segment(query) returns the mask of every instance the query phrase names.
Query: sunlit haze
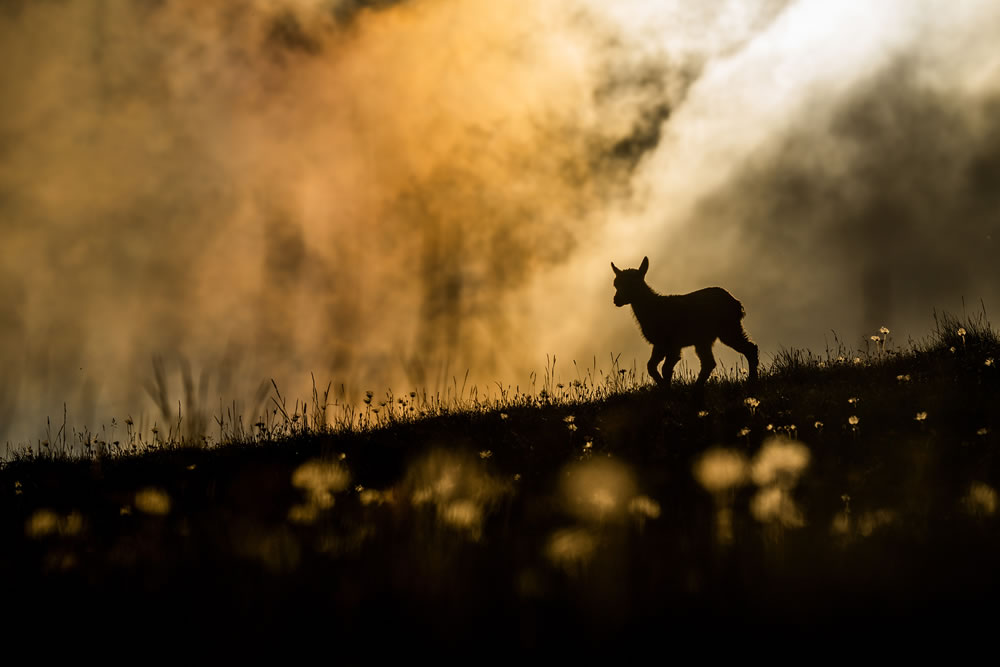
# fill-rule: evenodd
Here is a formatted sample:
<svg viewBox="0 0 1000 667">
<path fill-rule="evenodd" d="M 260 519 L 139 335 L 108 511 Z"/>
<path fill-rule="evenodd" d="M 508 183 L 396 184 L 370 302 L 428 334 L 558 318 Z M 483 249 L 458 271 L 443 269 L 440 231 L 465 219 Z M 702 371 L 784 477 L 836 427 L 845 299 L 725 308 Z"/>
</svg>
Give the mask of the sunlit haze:
<svg viewBox="0 0 1000 667">
<path fill-rule="evenodd" d="M 573 379 L 572 361 L 607 368 L 611 354 L 643 369 L 649 350 L 627 309 L 614 308 L 610 260 L 625 269 L 649 257 L 648 284 L 664 294 L 722 285 L 742 302 L 764 366 L 781 348 L 860 344 L 885 325 L 900 344 L 933 328 L 933 311 L 994 313 L 1000 305 L 1000 264 L 996 262 L 1000 203 L 1000 4 L 989 0 L 782 1 L 418 0 L 146 0 L 23 1 L 0 6 L 0 440 L 25 443 L 44 436 L 47 417 L 94 430 L 115 419 L 158 420 L 153 359 L 160 359 L 174 404 L 189 386 L 208 411 L 235 400 L 250 411 L 258 386 L 272 379 L 290 396 L 306 396 L 314 376 L 359 402 L 365 391 L 443 390 L 456 377 L 483 388 L 529 384 L 555 354 L 556 372 Z M 463 497 L 448 516 L 477 518 L 479 505 Z M 743 360 L 719 349 L 720 373 Z"/>
</svg>

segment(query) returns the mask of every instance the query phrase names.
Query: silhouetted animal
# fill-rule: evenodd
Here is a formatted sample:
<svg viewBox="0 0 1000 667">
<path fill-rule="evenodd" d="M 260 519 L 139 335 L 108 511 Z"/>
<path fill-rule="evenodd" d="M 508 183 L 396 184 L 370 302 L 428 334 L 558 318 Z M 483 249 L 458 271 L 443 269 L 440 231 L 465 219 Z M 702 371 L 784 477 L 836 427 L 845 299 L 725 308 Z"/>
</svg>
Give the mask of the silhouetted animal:
<svg viewBox="0 0 1000 667">
<path fill-rule="evenodd" d="M 644 257 L 639 268 L 621 270 L 611 263 L 616 276 L 614 303 L 619 307 L 630 305 L 643 335 L 654 347 L 647 368 L 650 375 L 660 386 L 668 387 L 674 367 L 680 358 L 682 348 L 693 345 L 702 366 L 695 386 L 700 392 L 716 364 L 711 348 L 717 338 L 746 357 L 749 367 L 749 380 L 754 383 L 758 377 L 758 346 L 751 341 L 742 324 L 745 313 L 742 304 L 727 291 L 718 287 L 711 287 L 680 295 L 659 295 L 644 281 L 649 265 L 648 257 Z M 657 368 L 661 360 L 665 360 L 662 376 Z"/>
</svg>

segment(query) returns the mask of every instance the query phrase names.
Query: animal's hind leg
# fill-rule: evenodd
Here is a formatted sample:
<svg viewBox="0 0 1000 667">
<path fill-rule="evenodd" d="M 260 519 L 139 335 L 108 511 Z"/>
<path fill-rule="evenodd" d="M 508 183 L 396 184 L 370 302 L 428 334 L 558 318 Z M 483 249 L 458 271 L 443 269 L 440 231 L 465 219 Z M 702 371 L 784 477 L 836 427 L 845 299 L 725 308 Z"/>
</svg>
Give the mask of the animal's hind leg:
<svg viewBox="0 0 1000 667">
<path fill-rule="evenodd" d="M 739 352 L 745 356 L 747 360 L 749 368 L 749 373 L 748 380 L 751 382 L 756 382 L 758 378 L 759 354 L 758 346 L 751 341 L 747 332 L 743 329 L 742 325 L 737 325 L 738 329 L 732 332 L 728 332 L 719 338 L 723 343 Z"/>
<path fill-rule="evenodd" d="M 696 345 L 696 353 L 699 359 L 701 366 L 700 372 L 696 381 L 696 386 L 699 390 L 704 387 L 705 383 L 716 366 L 716 364 L 712 350 L 712 345 L 713 341 Z"/>
</svg>

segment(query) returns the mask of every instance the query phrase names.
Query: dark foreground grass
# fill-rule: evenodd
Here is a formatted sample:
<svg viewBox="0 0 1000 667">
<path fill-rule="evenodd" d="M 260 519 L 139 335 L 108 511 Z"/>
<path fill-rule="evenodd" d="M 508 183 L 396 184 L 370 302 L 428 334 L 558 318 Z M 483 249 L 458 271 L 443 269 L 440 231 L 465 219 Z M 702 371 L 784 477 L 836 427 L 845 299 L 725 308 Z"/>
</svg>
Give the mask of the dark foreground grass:
<svg viewBox="0 0 1000 667">
<path fill-rule="evenodd" d="M 0 469 L 0 569 L 8 639 L 84 637 L 89 645 L 142 639 L 160 647 L 211 640 L 234 651 L 254 652 L 261 644 L 323 645 L 331 659 L 379 660 L 404 649 L 433 648 L 440 661 L 476 660 L 502 650 L 545 646 L 567 651 L 655 646 L 662 652 L 704 640 L 703 653 L 773 651 L 805 637 L 824 640 L 821 647 L 960 636 L 964 640 L 990 636 L 997 621 L 1000 551 L 998 427 L 1000 341 L 988 325 L 945 318 L 931 341 L 900 352 L 881 340 L 863 354 L 783 352 L 755 389 L 731 380 L 711 382 L 702 404 L 685 384 L 666 395 L 646 388 L 604 393 L 588 401 L 534 399 L 351 431 L 299 430 L 294 436 L 211 447 L 161 447 L 136 456 L 17 457 Z"/>
</svg>

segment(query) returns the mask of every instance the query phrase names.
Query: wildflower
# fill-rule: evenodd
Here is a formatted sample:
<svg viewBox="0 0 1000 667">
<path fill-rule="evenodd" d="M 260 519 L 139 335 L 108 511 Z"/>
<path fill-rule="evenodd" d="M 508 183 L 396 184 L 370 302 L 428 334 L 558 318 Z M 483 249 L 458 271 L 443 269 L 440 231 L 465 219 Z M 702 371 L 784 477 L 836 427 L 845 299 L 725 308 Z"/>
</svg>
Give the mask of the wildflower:
<svg viewBox="0 0 1000 667">
<path fill-rule="evenodd" d="M 869 338 L 874 342 L 881 342 L 881 338 L 880 337 L 876 335 L 873 335 Z"/>
<path fill-rule="evenodd" d="M 705 410 L 700 410 L 697 414 L 698 418 L 703 418 L 708 416 L 709 412 Z"/>
<path fill-rule="evenodd" d="M 989 431 L 987 427 L 982 427 L 978 429 L 976 433 L 980 436 L 984 436 L 988 434 Z"/>
<path fill-rule="evenodd" d="M 902 382 L 906 382 L 910 381 L 910 375 L 908 374 L 901 374 L 896 377 L 897 381 Z"/>
<path fill-rule="evenodd" d="M 750 431 L 749 427 L 744 427 L 737 433 L 737 437 L 744 437 L 748 435 Z"/>
<path fill-rule="evenodd" d="M 486 460 L 484 459 L 488 459 L 493 456 L 491 455 L 493 454 L 491 450 L 483 450 L 479 452 L 479 454 L 480 458 Z"/>
<path fill-rule="evenodd" d="M 889 335 L 890 331 L 887 327 L 883 326 L 879 329 L 880 333 L 884 335 Z"/>
<path fill-rule="evenodd" d="M 860 357 L 856 357 L 853 359 L 853 363 L 857 365 L 859 365 L 863 362 L 862 361 Z"/>
<path fill-rule="evenodd" d="M 848 418 L 848 423 L 852 426 L 856 426 L 859 422 L 859 418 L 855 415 L 853 415 Z"/>
<path fill-rule="evenodd" d="M 572 431 L 570 432 L 574 432 L 577 430 L 577 426 L 575 424 L 571 423 L 567 425 L 568 430 Z"/>
<path fill-rule="evenodd" d="M 824 361 L 819 361 L 818 363 L 818 367 L 821 368 L 825 368 L 826 366 L 826 362 Z"/>
<path fill-rule="evenodd" d="M 593 443 L 593 439 L 589 437 L 585 439 L 584 446 L 584 450 L 588 450 L 592 449 Z"/>
<path fill-rule="evenodd" d="M 758 407 L 760 403 L 759 400 L 753 397 L 749 397 L 745 399 L 744 403 L 752 410 Z"/>
<path fill-rule="evenodd" d="M 569 415 L 565 417 L 564 417 L 563 421 L 568 424 L 572 424 L 575 420 L 575 416 L 573 415 Z"/>
<path fill-rule="evenodd" d="M 964 327 L 960 327 L 957 331 L 957 334 L 964 339 L 964 338 L 967 334 L 967 332 Z"/>
<path fill-rule="evenodd" d="M 990 367 L 994 365 L 994 359 L 991 357 L 986 359 L 984 363 L 986 367 Z"/>
<path fill-rule="evenodd" d="M 766 427 L 767 432 L 768 431 L 772 431 L 774 429 L 774 425 L 773 424 L 768 424 Z"/>
<path fill-rule="evenodd" d="M 949 349 L 949 350 L 951 353 L 955 353 L 956 352 L 956 348 L 953 346 L 952 345 Z"/>
<path fill-rule="evenodd" d="M 500 413 L 500 418 L 503 420 L 507 420 L 509 417 L 510 416 L 506 413 Z"/>
<path fill-rule="evenodd" d="M 855 397 L 852 397 L 848 399 L 848 403 L 852 405 L 856 405 L 859 401 L 859 398 Z"/>
<path fill-rule="evenodd" d="M 824 425 L 822 421 L 817 420 L 814 425 L 815 429 L 820 430 L 822 429 Z"/>
<path fill-rule="evenodd" d="M 927 412 L 925 411 L 921 411 L 916 413 L 915 420 L 918 421 L 922 421 L 926 420 L 927 416 Z"/>
</svg>

